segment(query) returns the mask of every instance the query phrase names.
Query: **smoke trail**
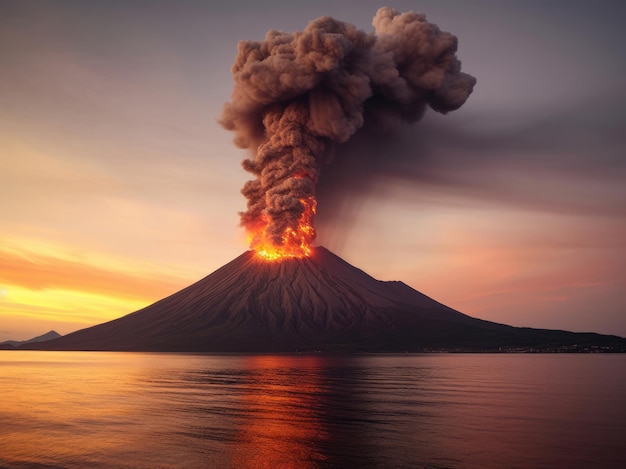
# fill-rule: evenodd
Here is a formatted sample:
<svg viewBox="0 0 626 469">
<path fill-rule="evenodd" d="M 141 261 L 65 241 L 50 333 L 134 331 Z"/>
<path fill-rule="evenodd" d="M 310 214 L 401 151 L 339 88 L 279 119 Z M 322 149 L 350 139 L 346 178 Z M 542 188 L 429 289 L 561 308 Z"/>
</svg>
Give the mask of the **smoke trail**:
<svg viewBox="0 0 626 469">
<path fill-rule="evenodd" d="M 456 58 L 457 38 L 428 22 L 422 13 L 401 13 L 389 8 L 381 8 L 373 19 L 374 33 L 366 33 L 349 24 L 327 17 L 315 19 L 301 32 L 288 33 L 270 30 L 262 42 L 243 41 L 238 44 L 238 54 L 232 69 L 235 83 L 231 102 L 226 104 L 220 121 L 224 127 L 236 133 L 236 145 L 254 150 L 253 157 L 244 161 L 242 166 L 257 177 L 244 185 L 242 192 L 248 199 L 247 211 L 241 214 L 241 224 L 253 235 L 263 232 L 275 246 L 285 243 L 285 233 L 295 231 L 305 211 L 315 205 L 315 189 L 321 165 L 330 160 L 333 144 L 347 141 L 365 123 L 365 118 L 384 121 L 390 117 L 413 123 L 422 116 L 427 106 L 442 114 L 457 109 L 467 100 L 476 82 L 475 78 L 461 71 L 461 62 Z M 306 243 L 314 241 L 315 233 L 311 226 Z"/>
</svg>

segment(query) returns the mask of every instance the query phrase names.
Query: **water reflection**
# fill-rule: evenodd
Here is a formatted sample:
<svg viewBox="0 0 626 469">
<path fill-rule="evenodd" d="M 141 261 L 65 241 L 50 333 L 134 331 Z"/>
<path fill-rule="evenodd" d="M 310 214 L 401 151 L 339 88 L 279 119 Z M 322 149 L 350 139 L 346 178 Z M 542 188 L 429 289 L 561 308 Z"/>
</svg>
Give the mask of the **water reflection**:
<svg viewBox="0 0 626 469">
<path fill-rule="evenodd" d="M 189 372 L 184 378 L 190 388 L 211 390 L 211 397 L 205 395 L 202 409 L 195 406 L 187 411 L 194 415 L 201 414 L 205 418 L 190 421 L 187 431 L 206 442 L 220 440 L 229 447 L 229 467 L 254 468 L 274 467 L 295 468 L 372 466 L 388 460 L 392 454 L 397 467 L 410 466 L 419 450 L 423 456 L 449 463 L 453 458 L 432 453 L 439 446 L 427 427 L 423 438 L 430 440 L 421 448 L 415 448 L 416 435 L 420 435 L 422 421 L 434 415 L 420 390 L 419 382 L 433 377 L 433 371 L 427 367 L 407 367 L 401 356 L 399 366 L 389 366 L 393 357 L 384 358 L 385 367 L 372 366 L 374 357 L 286 356 L 251 356 L 233 360 L 230 367 Z M 228 399 L 228 405 L 216 406 L 214 400 Z"/>
<path fill-rule="evenodd" d="M 626 356 L 510 356 L 487 355 L 330 357 L 326 356 L 236 356 L 10 351 L 0 355 L 0 467 L 166 467 L 267 468 L 366 467 L 626 467 L 623 437 L 626 432 L 626 378 L 622 372 Z"/>
<path fill-rule="evenodd" d="M 243 385 L 240 404 L 245 417 L 240 423 L 235 437 L 239 447 L 233 455 L 232 463 L 234 467 L 247 468 L 316 468 L 327 459 L 320 449 L 320 443 L 329 440 L 329 434 L 324 428 L 318 410 L 325 406 L 320 380 L 319 370 L 321 359 L 307 357 L 304 363 L 291 357 L 248 357 L 242 365 L 250 372 L 254 371 L 253 378 Z"/>
</svg>

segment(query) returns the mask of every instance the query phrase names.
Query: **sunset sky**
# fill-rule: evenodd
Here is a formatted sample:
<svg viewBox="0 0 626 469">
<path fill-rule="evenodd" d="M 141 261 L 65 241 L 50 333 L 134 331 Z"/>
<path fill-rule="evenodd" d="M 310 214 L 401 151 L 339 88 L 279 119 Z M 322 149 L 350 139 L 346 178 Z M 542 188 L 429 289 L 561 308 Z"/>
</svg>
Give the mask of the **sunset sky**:
<svg viewBox="0 0 626 469">
<path fill-rule="evenodd" d="M 53 329 L 63 334 L 125 315 L 179 290 L 222 266 L 248 248 L 236 212 L 246 209 L 240 186 L 251 176 L 239 166 L 246 153 L 232 144 L 232 135 L 216 122 L 233 86 L 230 70 L 239 40 L 263 40 L 267 29 L 300 30 L 311 20 L 326 14 L 371 32 L 371 20 L 380 6 L 425 12 L 429 21 L 458 36 L 463 70 L 479 79 L 473 94 L 461 109 L 445 116 L 429 112 L 422 121 L 375 142 L 382 158 L 374 164 L 359 164 L 360 141 L 338 148 L 335 161 L 323 170 L 343 191 L 319 199 L 318 242 L 379 280 L 400 280 L 442 303 L 479 318 L 513 325 L 626 335 L 626 31 L 626 1 L 370 1 L 213 1 L 67 0 L 45 1 L 0 0 L 0 340 L 27 339 Z"/>
</svg>

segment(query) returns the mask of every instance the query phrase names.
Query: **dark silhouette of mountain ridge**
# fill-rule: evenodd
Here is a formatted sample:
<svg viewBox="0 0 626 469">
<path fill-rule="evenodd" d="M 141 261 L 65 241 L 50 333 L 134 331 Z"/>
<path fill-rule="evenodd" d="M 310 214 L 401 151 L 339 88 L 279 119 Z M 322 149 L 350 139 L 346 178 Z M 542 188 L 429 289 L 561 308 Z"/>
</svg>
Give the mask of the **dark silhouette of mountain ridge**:
<svg viewBox="0 0 626 469">
<path fill-rule="evenodd" d="M 523 348 L 553 349 L 591 347 L 626 350 L 626 339 L 615 336 L 513 327 L 470 317 L 437 302 L 401 282 L 378 281 L 322 247 L 315 247 L 311 257 L 273 262 L 262 260 L 252 251 L 248 251 L 196 283 L 145 308 L 115 320 L 75 332 L 41 344 L 26 344 L 22 348 L 56 350 L 182 351 L 195 352 L 311 352 L 315 351 L 376 352 L 414 352 L 430 350 L 453 350 L 476 351 Z"/>
<path fill-rule="evenodd" d="M 24 341 L 7 340 L 7 341 L 0 342 L 0 349 L 9 349 L 13 348 L 18 347 L 25 344 L 42 342 L 50 340 L 61 337 L 62 336 L 52 329 L 51 331 Z"/>
</svg>

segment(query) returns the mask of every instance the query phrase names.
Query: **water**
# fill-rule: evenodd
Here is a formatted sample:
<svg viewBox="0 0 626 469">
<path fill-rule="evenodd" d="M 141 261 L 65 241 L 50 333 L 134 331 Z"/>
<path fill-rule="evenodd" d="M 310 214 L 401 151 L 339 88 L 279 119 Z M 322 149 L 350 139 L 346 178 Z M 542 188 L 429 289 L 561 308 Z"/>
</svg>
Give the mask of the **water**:
<svg viewBox="0 0 626 469">
<path fill-rule="evenodd" d="M 0 467 L 110 467 L 309 468 L 324 467 L 399 468 L 595 468 L 626 467 L 626 355 L 465 355 L 447 354 L 387 356 L 240 356 L 83 352 L 0 352 Z"/>
</svg>

